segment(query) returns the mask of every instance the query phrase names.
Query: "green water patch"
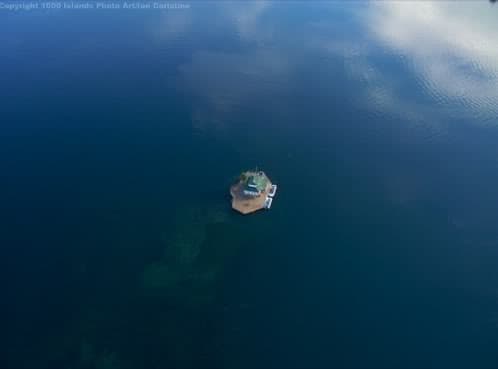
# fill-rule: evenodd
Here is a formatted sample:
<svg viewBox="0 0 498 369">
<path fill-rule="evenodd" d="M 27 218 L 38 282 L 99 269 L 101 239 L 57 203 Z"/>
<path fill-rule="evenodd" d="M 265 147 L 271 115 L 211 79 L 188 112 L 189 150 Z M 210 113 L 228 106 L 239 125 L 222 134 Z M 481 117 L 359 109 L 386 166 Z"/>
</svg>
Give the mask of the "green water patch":
<svg viewBox="0 0 498 369">
<path fill-rule="evenodd" d="M 129 366 L 119 358 L 116 352 L 106 350 L 102 351 L 98 351 L 95 346 L 84 340 L 80 342 L 79 359 L 76 365 L 76 368 L 101 369 L 116 369 L 125 368 Z"/>
<path fill-rule="evenodd" d="M 207 206 L 189 205 L 178 210 L 175 222 L 171 225 L 167 226 L 161 238 L 165 246 L 162 257 L 145 267 L 141 276 L 141 284 L 145 295 L 154 297 L 167 299 L 169 303 L 175 304 L 186 305 L 193 308 L 206 306 L 215 300 L 217 293 L 217 287 L 227 263 L 237 248 L 237 241 L 231 220 L 231 210 L 223 205 L 211 205 Z"/>
</svg>

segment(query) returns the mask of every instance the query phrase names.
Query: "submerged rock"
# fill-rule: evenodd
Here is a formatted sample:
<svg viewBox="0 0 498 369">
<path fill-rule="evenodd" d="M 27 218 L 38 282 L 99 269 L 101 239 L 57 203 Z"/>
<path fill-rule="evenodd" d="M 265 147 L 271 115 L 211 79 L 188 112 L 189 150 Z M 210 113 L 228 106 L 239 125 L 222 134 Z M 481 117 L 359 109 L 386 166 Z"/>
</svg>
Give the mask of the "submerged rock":
<svg viewBox="0 0 498 369">
<path fill-rule="evenodd" d="M 197 305 L 211 302 L 215 298 L 217 282 L 221 273 L 226 256 L 224 253 L 225 247 L 218 247 L 208 240 L 208 230 L 212 227 L 220 227 L 228 223 L 229 217 L 227 209 L 217 206 L 204 209 L 194 206 L 188 206 L 179 211 L 171 233 L 162 238 L 166 244 L 163 258 L 147 266 L 144 270 L 142 276 L 142 284 L 146 294 L 154 296 L 162 296 L 173 302 Z"/>
<path fill-rule="evenodd" d="M 171 267 L 164 263 L 149 264 L 144 271 L 143 276 L 143 284 L 146 289 L 157 289 L 170 288 L 176 286 L 180 278 L 178 271 L 173 271 Z"/>
<path fill-rule="evenodd" d="M 94 346 L 86 341 L 82 341 L 80 345 L 80 356 L 79 361 L 78 368 L 93 369 L 116 369 L 128 367 L 118 358 L 117 353 L 105 350 L 102 352 L 97 352 Z"/>
</svg>

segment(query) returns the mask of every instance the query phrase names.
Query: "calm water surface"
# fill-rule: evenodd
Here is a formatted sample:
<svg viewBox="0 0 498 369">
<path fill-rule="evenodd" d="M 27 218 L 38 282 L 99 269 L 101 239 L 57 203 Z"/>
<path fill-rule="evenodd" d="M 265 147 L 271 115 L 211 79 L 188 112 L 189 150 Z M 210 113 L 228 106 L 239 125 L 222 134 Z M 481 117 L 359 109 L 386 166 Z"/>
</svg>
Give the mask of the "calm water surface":
<svg viewBox="0 0 498 369">
<path fill-rule="evenodd" d="M 14 368 L 253 367 L 498 367 L 498 192 L 498 54 L 495 33 L 498 8 L 487 2 L 228 2 L 212 3 L 193 1 L 186 10 L 0 10 L 0 156 L 2 305 L 1 366 Z M 230 210 L 227 188 L 243 168 L 262 167 L 280 188 L 271 211 L 243 218 Z"/>
</svg>

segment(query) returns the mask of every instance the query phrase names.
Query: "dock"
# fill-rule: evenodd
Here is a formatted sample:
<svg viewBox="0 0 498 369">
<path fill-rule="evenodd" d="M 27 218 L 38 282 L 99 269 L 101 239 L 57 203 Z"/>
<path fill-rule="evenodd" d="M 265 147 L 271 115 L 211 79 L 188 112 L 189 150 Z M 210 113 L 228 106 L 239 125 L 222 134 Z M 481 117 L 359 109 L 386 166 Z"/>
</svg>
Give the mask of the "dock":
<svg viewBox="0 0 498 369">
<path fill-rule="evenodd" d="M 230 187 L 230 193 L 232 197 L 232 208 L 237 211 L 243 214 L 249 214 L 262 209 L 270 209 L 276 190 L 276 185 L 273 185 L 265 173 L 261 171 L 247 171 L 240 174 L 239 181 Z"/>
</svg>

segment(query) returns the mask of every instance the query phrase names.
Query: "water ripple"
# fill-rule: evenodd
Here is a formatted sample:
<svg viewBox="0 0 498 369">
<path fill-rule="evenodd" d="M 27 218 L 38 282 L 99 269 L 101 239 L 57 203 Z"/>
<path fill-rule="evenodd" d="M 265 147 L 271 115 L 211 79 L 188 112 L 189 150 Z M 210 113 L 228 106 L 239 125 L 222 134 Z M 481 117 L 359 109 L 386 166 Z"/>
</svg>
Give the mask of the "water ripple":
<svg viewBox="0 0 498 369">
<path fill-rule="evenodd" d="M 417 83 L 433 101 L 442 106 L 453 105 L 457 112 L 464 108 L 483 116 L 496 114 L 498 110 L 498 53 L 493 36 L 495 23 L 489 16 L 486 9 L 479 4 L 466 4 L 458 13 L 446 3 L 381 2 L 372 7 L 369 26 L 373 33 L 388 49 L 405 57 L 407 67 L 415 73 Z"/>
</svg>

